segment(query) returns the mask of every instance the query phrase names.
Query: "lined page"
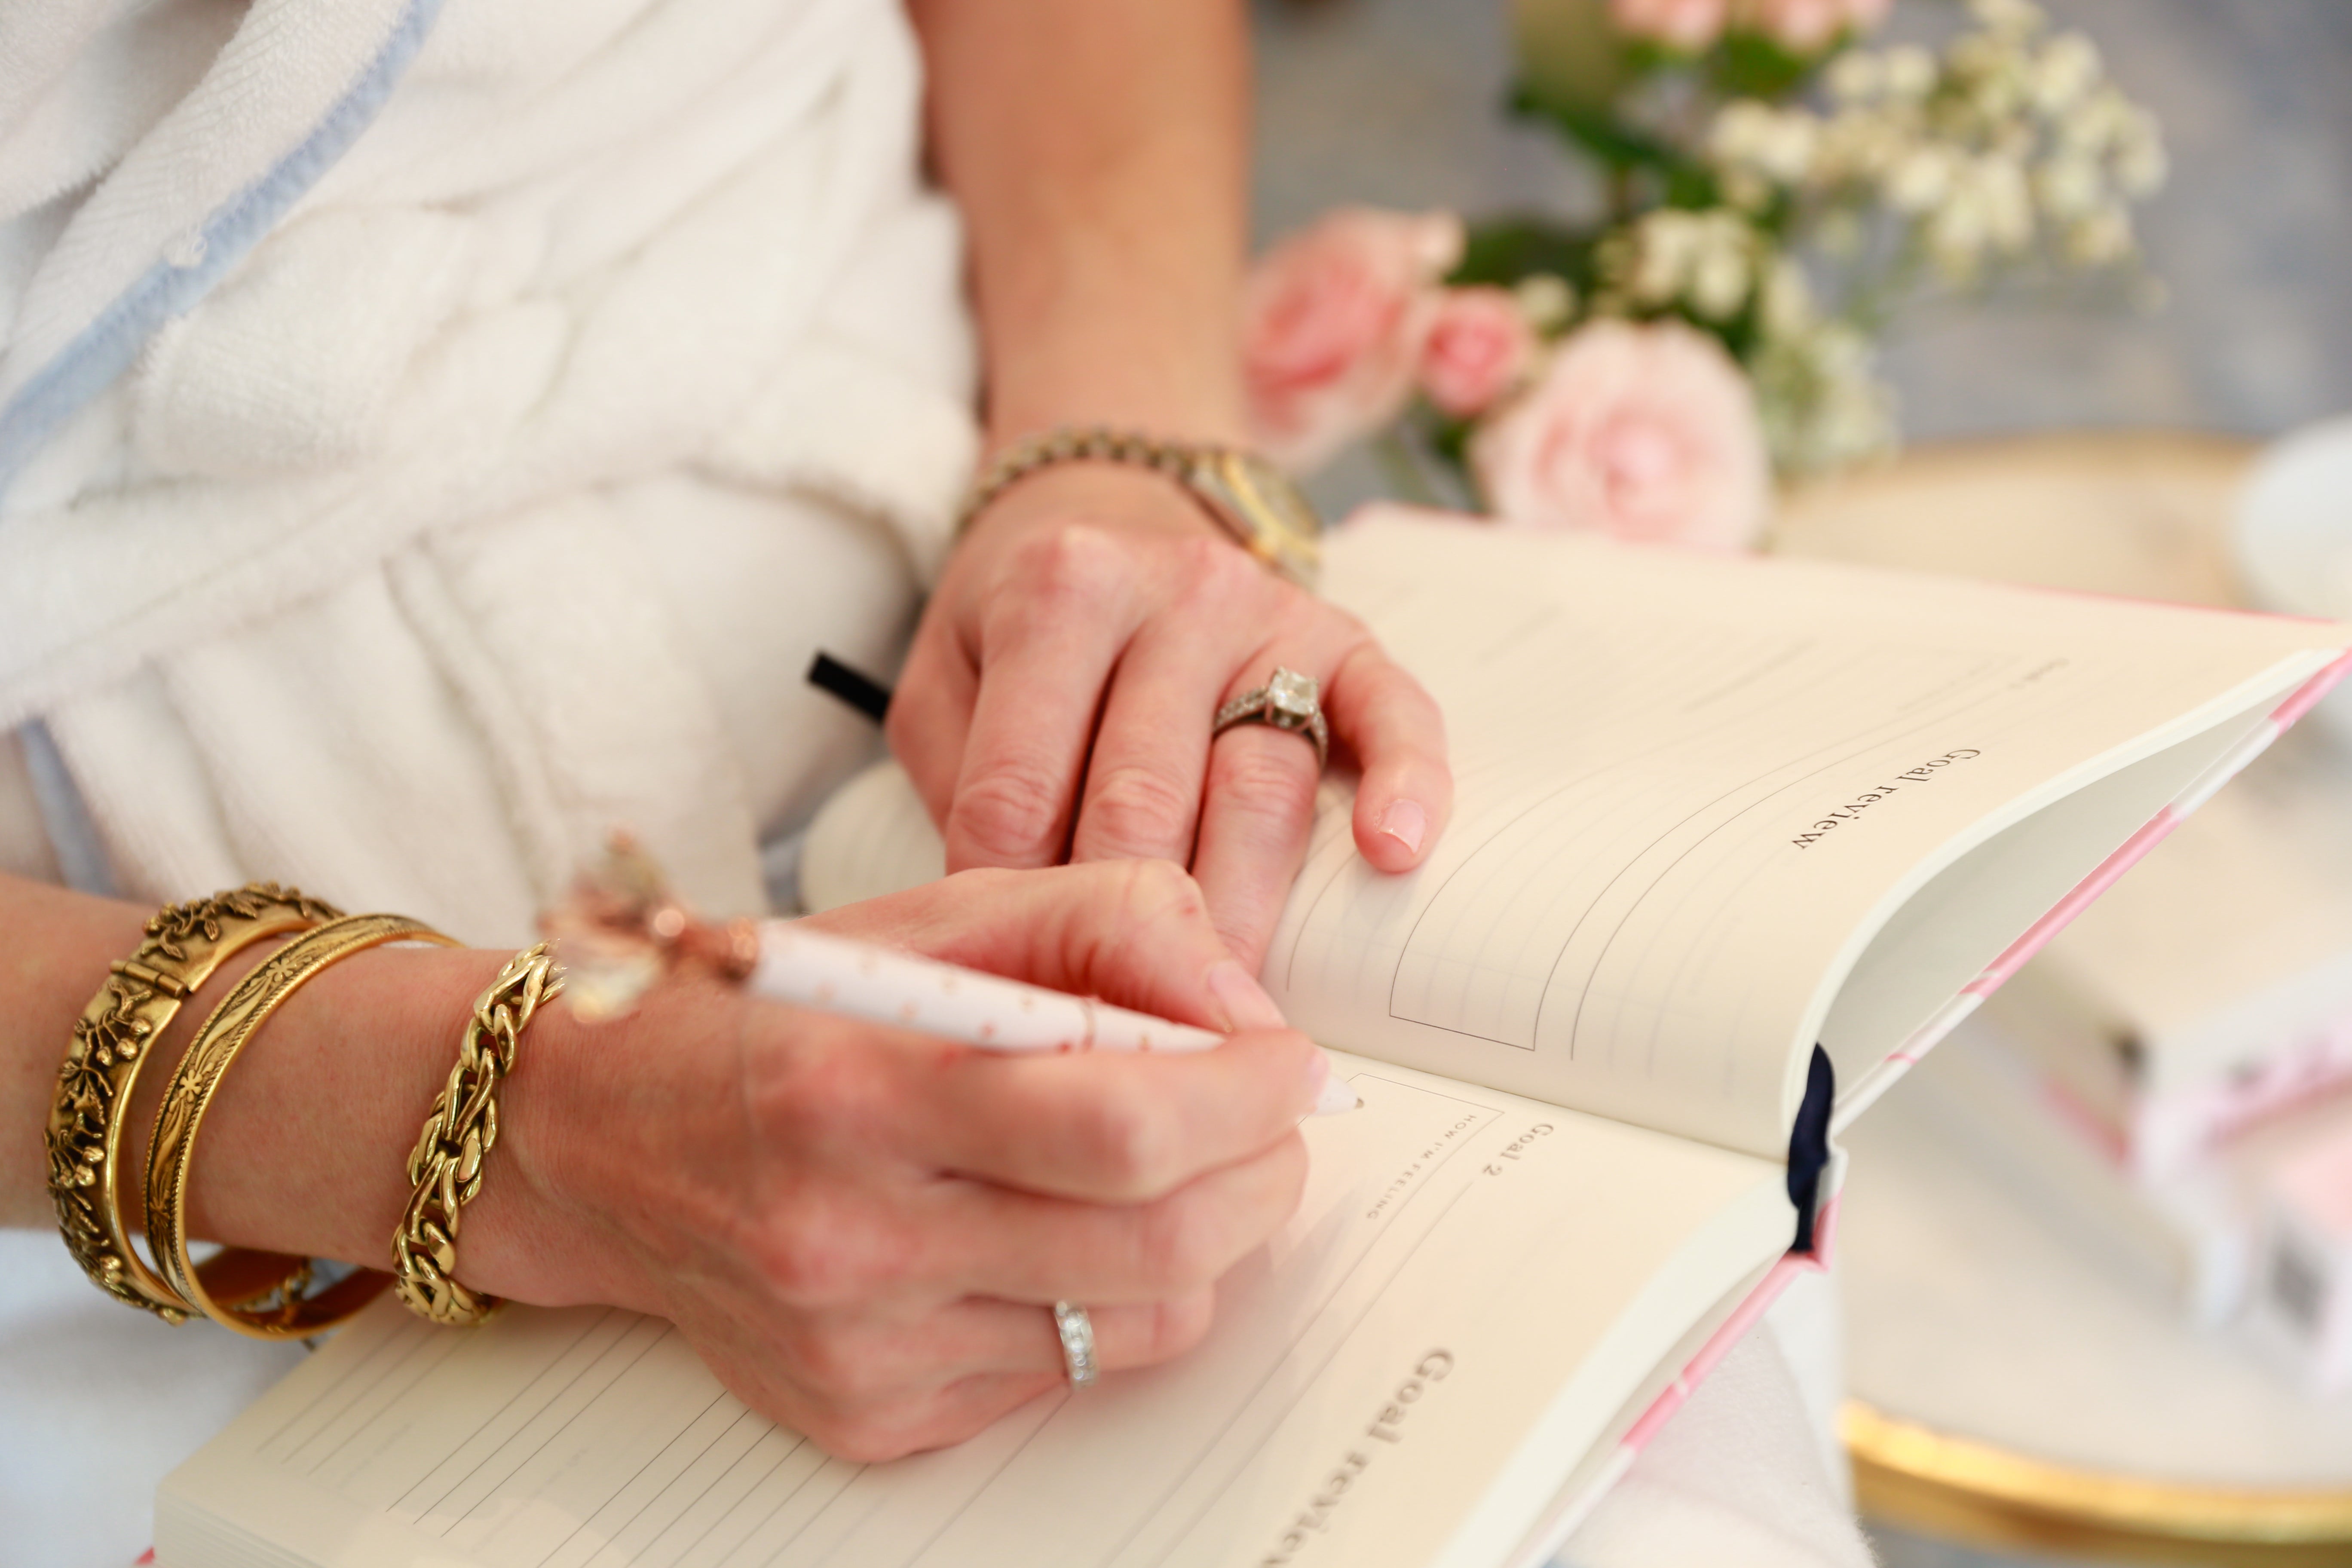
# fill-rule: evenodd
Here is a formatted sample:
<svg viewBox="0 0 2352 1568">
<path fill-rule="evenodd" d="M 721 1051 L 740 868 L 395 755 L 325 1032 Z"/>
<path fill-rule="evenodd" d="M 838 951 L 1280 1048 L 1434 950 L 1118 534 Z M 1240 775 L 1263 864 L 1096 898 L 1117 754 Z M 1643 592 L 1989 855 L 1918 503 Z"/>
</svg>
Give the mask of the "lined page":
<svg viewBox="0 0 2352 1568">
<path fill-rule="evenodd" d="M 1905 896 L 1969 848 L 2067 791 L 2289 689 L 2330 661 L 2345 634 L 2315 624 L 2160 608 L 1812 564 L 1707 558 L 1389 515 L 1353 526 L 1330 550 L 1326 592 L 1364 616 L 1444 708 L 1458 784 L 1456 814 L 1424 868 L 1401 879 L 1372 872 L 1353 852 L 1342 789 L 1331 790 L 1265 967 L 1269 987 L 1301 1027 L 1357 1050 L 1768 1155 L 1783 1149 L 1809 1052 L 1837 980 Z M 2090 866 L 2115 847 L 2084 845 Z"/>
<path fill-rule="evenodd" d="M 272 1558 L 374 1568 L 421 1562 L 541 1568 L 1191 1568 L 1275 1562 L 1335 1568 L 1492 1567 L 1674 1343 L 1786 1244 L 1790 1215 L 1775 1164 L 1342 1056 L 1365 1110 L 1309 1122 L 1310 1190 L 1288 1228 L 1222 1285 L 1218 1324 L 1203 1346 L 1169 1366 L 1038 1399 L 960 1447 L 879 1467 L 845 1464 L 745 1407 L 714 1381 L 669 1324 L 611 1310 L 513 1310 L 476 1333 L 435 1330 L 387 1301 L 348 1330 L 168 1480 L 158 1501 L 158 1551 L 170 1568 L 248 1563 L 262 1542 Z M 1524 1495 L 1493 1495 L 1494 1477 L 1538 1423 L 1559 1452 Z"/>
</svg>

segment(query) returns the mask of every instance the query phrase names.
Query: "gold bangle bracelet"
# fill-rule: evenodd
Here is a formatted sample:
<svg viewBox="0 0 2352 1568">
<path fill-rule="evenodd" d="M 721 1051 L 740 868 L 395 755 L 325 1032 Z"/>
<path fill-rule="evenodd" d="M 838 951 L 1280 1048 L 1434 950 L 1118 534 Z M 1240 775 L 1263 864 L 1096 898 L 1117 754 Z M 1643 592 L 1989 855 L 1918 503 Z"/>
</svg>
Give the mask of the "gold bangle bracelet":
<svg viewBox="0 0 2352 1568">
<path fill-rule="evenodd" d="M 200 1127 L 218 1086 L 245 1047 L 292 992 L 331 964 L 370 947 L 404 941 L 460 945 L 420 922 L 398 915 L 367 914 L 335 920 L 297 936 L 241 981 L 206 1020 L 177 1067 L 159 1110 L 145 1173 L 149 1234 L 161 1274 L 193 1307 L 236 1331 L 265 1340 L 309 1337 L 351 1317 L 389 1282 L 382 1274 L 356 1271 L 313 1296 L 305 1294 L 313 1268 L 308 1259 L 257 1252 L 233 1278 L 224 1278 L 209 1266 L 201 1278 L 192 1260 L 185 1226 L 185 1205 L 192 1156 Z"/>
<path fill-rule="evenodd" d="M 398 1295 L 414 1311 L 442 1326 L 471 1327 L 487 1320 L 499 1306 L 499 1299 L 470 1290 L 454 1278 L 463 1208 L 481 1189 L 485 1160 L 499 1133 L 498 1096 L 504 1078 L 515 1066 L 517 1042 L 541 1005 L 562 994 L 564 977 L 543 942 L 518 952 L 478 999 L 461 1040 L 460 1055 L 425 1125 L 406 1167 L 412 1195 L 393 1245 Z"/>
<path fill-rule="evenodd" d="M 94 1283 L 118 1300 L 178 1324 L 194 1308 L 140 1258 L 122 1214 L 117 1168 L 123 1152 L 122 1131 L 137 1079 L 154 1044 L 190 996 L 232 955 L 257 942 L 310 929 L 340 917 L 341 911 L 294 889 L 259 881 L 208 898 L 165 906 L 145 923 L 142 943 L 131 957 L 112 963 L 108 980 L 77 1021 L 47 1127 L 48 1184 L 66 1245 Z M 245 1268 L 255 1255 L 234 1249 L 207 1261 L 206 1272 L 226 1278 Z"/>
</svg>

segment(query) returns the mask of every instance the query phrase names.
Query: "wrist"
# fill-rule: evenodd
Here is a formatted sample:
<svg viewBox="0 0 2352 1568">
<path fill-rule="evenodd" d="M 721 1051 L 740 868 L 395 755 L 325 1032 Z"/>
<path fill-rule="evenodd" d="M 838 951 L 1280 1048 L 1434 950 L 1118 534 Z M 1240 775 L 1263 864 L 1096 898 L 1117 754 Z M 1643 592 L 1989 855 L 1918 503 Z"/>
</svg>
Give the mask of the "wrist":
<svg viewBox="0 0 2352 1568">
<path fill-rule="evenodd" d="M 1024 442 L 1063 428 L 1104 429 L 1193 446 L 1246 447 L 1252 445 L 1237 387 L 1229 407 L 1222 398 L 1160 395 L 1156 389 L 1138 389 L 1127 395 L 1108 388 L 999 405 L 992 396 L 982 436 L 982 466 Z"/>
<path fill-rule="evenodd" d="M 676 1314 L 670 1294 L 705 1271 L 696 1241 L 712 1213 L 740 1202 L 737 1068 L 747 1003 L 739 987 L 689 971 L 670 975 L 623 1016 L 587 1022 L 562 1002 L 542 1009 L 524 1038 L 500 1099 L 500 1140 L 480 1196 L 468 1207 L 456 1274 L 469 1289 L 542 1305 L 611 1304 L 666 1316 Z"/>
<path fill-rule="evenodd" d="M 241 1054 L 212 1102 L 191 1169 L 187 1207 L 192 1237 L 384 1268 L 407 1194 L 405 1163 L 434 1099 L 455 1060 L 460 1032 L 475 995 L 498 970 L 501 955 L 478 950 L 386 947 L 362 952 L 327 968 L 292 994 Z M 217 1001 L 202 994 L 182 1015 L 141 1091 L 158 1096 L 194 1025 Z M 205 989 L 222 995 L 275 947 L 238 955 Z M 149 1106 L 133 1107 L 142 1139 L 152 1118 Z"/>
<path fill-rule="evenodd" d="M 1005 342 L 991 341 L 982 461 L 990 460 L 1007 447 L 1061 426 L 1104 427 L 1173 441 L 1216 446 L 1245 446 L 1250 439 L 1234 311 L 1186 320 L 1139 311 L 1130 290 L 1095 308 L 1074 304 Z"/>
<path fill-rule="evenodd" d="M 1177 478 L 1139 466 L 1106 459 L 1081 458 L 1053 463 L 1019 477 L 973 513 L 964 531 L 966 538 L 983 533 L 1001 538 L 1032 526 L 1059 526 L 1073 523 L 1138 529 L 1171 534 L 1208 536 L 1230 542 L 1232 538 Z"/>
<path fill-rule="evenodd" d="M 561 999 L 541 1008 L 518 1044 L 515 1068 L 504 1079 L 499 1100 L 499 1135 L 480 1194 L 466 1209 L 455 1277 L 472 1291 L 542 1305 L 616 1304 L 646 1310 L 659 1307 L 614 1222 L 629 1202 L 612 1179 L 644 1155 L 629 1110 L 627 1084 L 638 1077 L 639 1014 L 590 1024 Z M 461 1020 L 450 1032 L 447 1070 L 455 1065 Z M 419 1102 L 414 1142 L 431 1102 Z"/>
</svg>

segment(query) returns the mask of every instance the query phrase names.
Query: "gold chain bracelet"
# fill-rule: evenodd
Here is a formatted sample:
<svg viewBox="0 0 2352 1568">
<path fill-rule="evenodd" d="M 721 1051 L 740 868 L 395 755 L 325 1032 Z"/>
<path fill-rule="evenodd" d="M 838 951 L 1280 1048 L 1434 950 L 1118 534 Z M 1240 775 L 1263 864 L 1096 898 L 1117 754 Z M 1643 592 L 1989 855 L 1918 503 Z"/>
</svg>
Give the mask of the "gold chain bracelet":
<svg viewBox="0 0 2352 1568">
<path fill-rule="evenodd" d="M 205 899 L 166 905 L 144 924 L 142 942 L 131 957 L 112 963 L 108 980 L 75 1024 L 47 1128 L 48 1184 L 65 1242 L 90 1279 L 112 1297 L 177 1324 L 195 1309 L 140 1258 L 122 1214 L 117 1170 L 124 1152 L 122 1131 L 140 1071 L 186 999 L 236 952 L 263 940 L 307 930 L 341 916 L 334 907 L 274 883 L 256 882 Z M 203 1273 L 225 1279 L 268 1256 L 232 1248 L 207 1261 Z"/>
<path fill-rule="evenodd" d="M 249 1264 L 226 1278 L 208 1266 L 201 1278 L 191 1258 L 185 1211 L 191 1162 L 198 1131 L 217 1089 L 247 1044 L 289 995 L 325 968 L 359 952 L 389 942 L 407 941 L 457 946 L 453 940 L 406 916 L 367 914 L 336 919 L 297 936 L 241 980 L 205 1022 L 176 1068 L 158 1113 L 145 1173 L 149 1234 L 160 1271 L 181 1297 L 217 1322 L 252 1337 L 269 1340 L 309 1337 L 348 1319 L 389 1283 L 383 1274 L 356 1271 L 314 1295 L 305 1294 L 313 1276 L 310 1259 L 251 1253 Z"/>
<path fill-rule="evenodd" d="M 463 1327 L 481 1323 L 499 1307 L 499 1300 L 469 1289 L 454 1278 L 463 1209 L 481 1190 L 485 1159 L 498 1140 L 498 1096 L 505 1076 L 513 1069 L 518 1041 L 541 1005 L 562 994 L 564 977 L 543 942 L 517 952 L 478 998 L 463 1037 L 458 1060 L 436 1101 L 406 1167 L 413 1195 L 393 1243 L 397 1294 L 413 1310 L 438 1324 Z"/>
</svg>

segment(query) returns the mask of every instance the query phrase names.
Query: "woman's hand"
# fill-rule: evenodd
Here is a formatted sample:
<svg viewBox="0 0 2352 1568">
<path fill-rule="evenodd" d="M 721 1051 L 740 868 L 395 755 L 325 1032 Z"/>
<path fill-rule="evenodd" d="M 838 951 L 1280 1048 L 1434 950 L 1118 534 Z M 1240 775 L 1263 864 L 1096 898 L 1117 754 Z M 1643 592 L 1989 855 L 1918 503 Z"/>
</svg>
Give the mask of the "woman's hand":
<svg viewBox="0 0 2352 1568">
<path fill-rule="evenodd" d="M 505 1132 L 460 1243 L 458 1275 L 471 1285 L 532 1302 L 614 1302 L 668 1317 L 738 1396 L 845 1457 L 874 1460 L 958 1440 L 1061 1381 L 1064 1363 L 1048 1306 L 1070 1299 L 1090 1310 L 1105 1368 L 1144 1366 L 1181 1353 L 1208 1330 L 1215 1279 L 1283 1223 L 1296 1204 L 1306 1163 L 1296 1129 L 1329 1068 L 1225 952 L 1191 879 L 1162 861 L 1025 872 L 980 871 L 824 917 L 825 928 L 1241 1034 L 1220 1050 L 1190 1056 L 1003 1056 L 754 1000 L 709 979 L 667 986 L 625 1021 L 585 1026 L 556 1009 L 535 1024 L 501 1110 Z"/>
<path fill-rule="evenodd" d="M 1453 798 L 1441 717 L 1433 702 L 1354 618 L 1276 577 L 1229 541 L 1195 501 L 1164 476 L 1088 462 L 1046 469 L 1015 483 L 976 521 L 932 597 L 889 712 L 889 738 L 945 835 L 950 869 L 1156 858 L 1191 865 L 1230 949 L 1255 972 L 1307 845 L 1318 776 L 1310 741 L 1262 725 L 1243 725 L 1211 742 L 1211 720 L 1226 700 L 1264 684 L 1277 664 L 1317 678 L 1334 743 L 1362 768 L 1352 822 L 1357 847 L 1374 867 L 1399 872 L 1420 863 L 1444 824 Z"/>
<path fill-rule="evenodd" d="M 1318 679 L 1336 735 L 1364 766 L 1354 835 L 1371 864 L 1396 871 L 1421 862 L 1451 806 L 1441 727 L 1431 702 L 1350 618 L 1273 578 L 1226 539 L 1192 498 L 1158 474 L 1094 464 L 1066 464 L 1022 479 L 980 516 L 950 561 L 892 701 L 890 738 L 947 837 L 949 867 L 1039 867 L 1131 855 L 1190 865 L 1233 952 L 1255 972 L 1307 841 L 1315 781 L 1311 743 L 1262 726 L 1243 726 L 1210 746 L 1210 721 L 1223 700 L 1264 683 L 1277 662 Z M 964 216 L 991 448 L 1061 425 L 1099 425 L 1216 444 L 1247 440 L 1238 329 L 1246 226 L 1248 9 L 1237 0 L 1176 5 L 1149 0 L 909 0 L 927 64 L 929 148 L 935 171 Z"/>
</svg>

